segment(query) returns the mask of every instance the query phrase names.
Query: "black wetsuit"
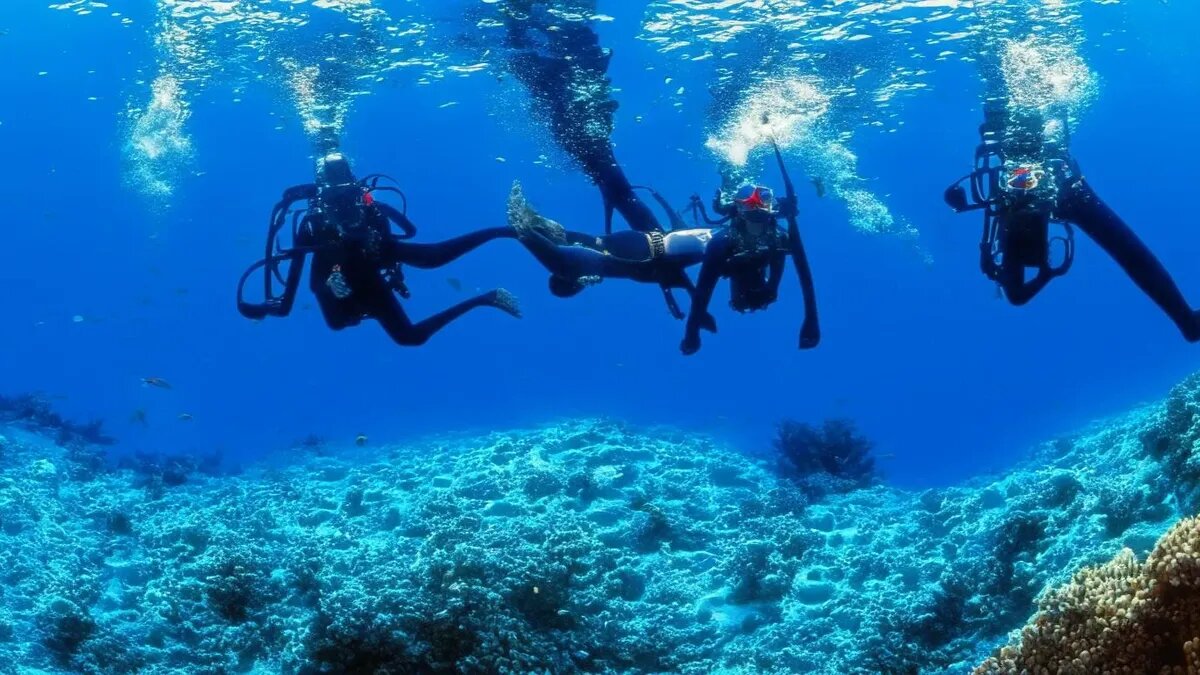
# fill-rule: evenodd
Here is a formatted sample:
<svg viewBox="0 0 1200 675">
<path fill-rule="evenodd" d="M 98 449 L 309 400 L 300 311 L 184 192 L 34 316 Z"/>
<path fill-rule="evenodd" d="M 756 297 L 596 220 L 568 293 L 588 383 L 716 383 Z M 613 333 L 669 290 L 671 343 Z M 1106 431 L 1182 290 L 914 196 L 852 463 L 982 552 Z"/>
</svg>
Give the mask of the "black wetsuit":
<svg viewBox="0 0 1200 675">
<path fill-rule="evenodd" d="M 989 107 L 981 133 L 985 141 L 976 156 L 994 158 L 992 172 L 980 168 L 970 177 L 989 184 L 972 204 L 967 202 L 964 191 L 952 185 L 946 198 L 957 211 L 985 209 L 985 228 L 981 262 L 985 274 L 996 281 L 1011 304 L 1022 305 L 1033 299 L 1049 282 L 1069 270 L 1073 246 L 1069 249 L 1067 259 L 1057 268 L 1052 265 L 1047 231 L 1051 221 L 1075 225 L 1115 260 L 1135 284 L 1169 316 L 1189 342 L 1200 341 L 1200 316 L 1191 308 L 1167 270 L 1127 223 L 1096 194 L 1064 147 L 1043 147 L 1041 132 L 1043 119 L 1014 119 L 996 102 Z M 1007 185 L 1016 170 L 1025 170 L 1020 161 L 1006 162 L 1006 157 L 1036 157 L 1044 161 L 1047 197 L 1040 198 L 1037 190 L 1027 192 Z M 1026 278 L 1032 268 L 1034 277 Z"/>
<path fill-rule="evenodd" d="M 339 219 L 316 208 L 301 222 L 291 249 L 277 256 L 278 262 L 289 262 L 283 293 L 262 303 L 243 302 L 239 288 L 238 310 L 248 318 L 259 319 L 269 316 L 283 317 L 289 314 L 294 303 L 307 254 L 314 256 L 309 285 L 317 299 L 327 325 L 334 331 L 357 325 L 365 318 L 375 319 L 398 345 L 420 346 L 446 325 L 473 309 L 486 306 L 501 307 L 500 291 L 490 291 L 462 302 L 419 322 L 411 322 L 395 294 L 407 294 L 399 269 L 405 264 L 424 269 L 439 268 L 492 240 L 515 237 L 514 231 L 508 227 L 485 229 L 435 244 L 418 244 L 404 241 L 390 230 L 389 218 L 408 230 L 413 230 L 406 218 L 392 207 L 373 200 L 368 201 Z M 307 186 L 310 198 L 315 199 L 315 186 Z M 248 270 L 241 283 L 258 267 L 261 263 Z"/>
<path fill-rule="evenodd" d="M 632 230 L 645 233 L 664 232 L 664 228 L 649 206 L 640 198 L 616 158 L 611 141 L 617 103 L 611 95 L 611 82 L 607 75 L 611 52 L 602 46 L 589 21 L 580 21 L 551 12 L 554 4 L 535 0 L 508 0 L 502 6 L 511 71 L 527 88 L 535 104 L 535 111 L 547 125 L 556 143 L 573 158 L 599 189 L 605 209 L 605 234 L 612 234 L 612 212 L 619 213 Z M 671 292 L 671 288 L 683 288 L 690 294 L 694 290 L 690 279 L 684 274 L 670 283 L 661 285 L 669 311 L 678 319 L 684 316 Z"/>
<path fill-rule="evenodd" d="M 735 311 L 746 312 L 765 309 L 777 299 L 786 257 L 790 256 L 794 262 L 805 297 L 805 319 L 800 335 L 800 349 L 815 348 L 820 338 L 810 270 L 793 214 L 789 218 L 789 228 L 785 230 L 776 224 L 763 235 L 753 238 L 743 235 L 736 217 L 731 226 L 717 232 L 708 244 L 697 281 L 681 347 L 685 355 L 693 354 L 700 349 L 700 333 L 709 314 L 708 308 L 718 282 L 722 277 L 730 280 L 731 296 L 730 305 Z"/>
<path fill-rule="evenodd" d="M 540 262 L 554 275 L 571 279 L 590 277 L 628 279 L 641 282 L 655 283 L 665 287 L 691 290 L 692 285 L 684 270 L 689 266 L 702 262 L 704 250 L 698 249 L 685 255 L 667 255 L 663 237 L 660 233 L 645 233 L 633 231 L 623 231 L 599 237 L 571 231 L 565 232 L 566 244 L 553 241 L 539 232 L 533 231 L 522 237 L 522 241 Z"/>
<path fill-rule="evenodd" d="M 588 22 L 560 17 L 549 12 L 550 3 L 527 0 L 508 0 L 504 7 L 511 70 L 527 88 L 556 143 L 573 158 L 598 187 L 607 208 L 620 213 L 632 229 L 644 232 L 661 231 L 662 227 L 647 204 L 640 199 L 616 159 L 610 139 L 618 104 L 612 97 L 607 73 L 611 52 L 600 45 L 599 37 Z"/>
</svg>

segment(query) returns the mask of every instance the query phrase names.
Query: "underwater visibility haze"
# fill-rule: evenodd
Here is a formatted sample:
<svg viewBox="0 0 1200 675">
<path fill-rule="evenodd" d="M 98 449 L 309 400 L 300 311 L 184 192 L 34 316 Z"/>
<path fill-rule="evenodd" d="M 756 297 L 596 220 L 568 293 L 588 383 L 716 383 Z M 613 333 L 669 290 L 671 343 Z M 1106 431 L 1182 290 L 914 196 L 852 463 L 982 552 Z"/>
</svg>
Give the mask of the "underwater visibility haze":
<svg viewBox="0 0 1200 675">
<path fill-rule="evenodd" d="M 0 4 L 0 110 L 3 318 L 0 348 L 0 672 L 814 672 L 1096 672 L 1200 672 L 1200 525 L 1198 404 L 1200 257 L 1196 210 L 1199 4 L 1182 0 L 757 0 L 157 0 L 139 3 L 13 0 Z M 464 314 L 429 335 L 395 317 L 396 306 L 415 323 L 465 301 Z M 973 169 L 994 196 L 946 189 Z M 296 272 L 294 294 L 275 304 L 261 294 L 276 267 L 274 293 Z M 777 296 L 763 274 L 783 264 Z M 282 237 L 263 246 L 276 214 Z M 1106 634 L 1078 616 L 1104 616 Z M 354 181 L 384 173 L 369 192 Z M 660 285 L 680 302 L 673 317 Z"/>
</svg>

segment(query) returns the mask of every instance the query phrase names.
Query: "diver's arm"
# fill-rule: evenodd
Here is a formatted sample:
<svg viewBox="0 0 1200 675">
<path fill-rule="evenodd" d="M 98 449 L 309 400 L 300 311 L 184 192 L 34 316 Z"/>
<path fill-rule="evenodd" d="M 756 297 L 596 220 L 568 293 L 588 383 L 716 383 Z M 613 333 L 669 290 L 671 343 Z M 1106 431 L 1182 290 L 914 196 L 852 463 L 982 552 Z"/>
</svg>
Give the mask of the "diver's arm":
<svg viewBox="0 0 1200 675">
<path fill-rule="evenodd" d="M 819 343 L 820 339 L 819 321 L 813 280 L 811 270 L 800 235 L 796 216 L 793 210 L 787 214 L 788 226 L 788 242 L 792 259 L 796 270 L 803 295 L 805 316 L 800 333 L 799 344 L 799 349 L 808 349 L 816 347 Z"/>
<path fill-rule="evenodd" d="M 708 246 L 692 298 L 692 302 L 686 325 L 684 338 L 681 344 L 681 350 L 684 355 L 692 355 L 700 349 L 700 330 L 710 318 L 708 310 L 712 295 L 725 267 L 729 249 L 729 238 L 723 233 L 714 237 Z"/>
</svg>

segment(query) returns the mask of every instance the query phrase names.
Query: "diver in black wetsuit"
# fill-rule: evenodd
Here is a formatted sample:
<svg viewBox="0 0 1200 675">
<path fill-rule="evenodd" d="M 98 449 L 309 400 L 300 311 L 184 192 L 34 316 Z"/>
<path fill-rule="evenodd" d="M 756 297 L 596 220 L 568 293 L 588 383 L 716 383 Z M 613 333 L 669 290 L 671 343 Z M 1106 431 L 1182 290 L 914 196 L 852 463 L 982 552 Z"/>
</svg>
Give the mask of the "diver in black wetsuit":
<svg viewBox="0 0 1200 675">
<path fill-rule="evenodd" d="M 465 301 L 420 322 L 412 323 L 395 296 L 410 297 L 401 272 L 404 264 L 426 269 L 443 266 L 493 239 L 516 237 L 511 227 L 484 229 L 436 244 L 418 244 L 402 241 L 416 235 L 416 229 L 403 211 L 376 199 L 373 194 L 383 191 L 401 194 L 397 188 L 379 185 L 384 176 L 375 175 L 362 180 L 356 179 L 345 156 L 332 148 L 319 160 L 316 183 L 288 188 L 272 213 L 265 258 L 244 272 L 238 286 L 238 311 L 250 319 L 288 316 L 293 306 L 307 255 L 313 254 L 310 284 L 328 326 L 336 331 L 359 324 L 363 318 L 374 318 L 398 345 L 419 346 L 448 324 L 476 307 L 493 307 L 520 318 L 516 298 L 504 289 L 493 290 Z M 277 240 L 292 204 L 307 199 L 308 208 L 297 212 L 292 218 L 292 248 L 280 251 Z M 261 267 L 264 275 L 264 303 L 244 301 L 244 283 Z M 285 285 L 281 295 L 275 295 L 273 279 Z M 279 270 L 282 263 L 287 263 L 286 275 Z M 393 223 L 402 231 L 398 234 L 391 231 Z"/>
<path fill-rule="evenodd" d="M 985 120 L 980 129 L 982 141 L 976 152 L 976 169 L 948 188 L 944 199 L 957 213 L 981 209 L 985 215 L 981 250 L 981 271 L 998 285 L 1012 305 L 1025 305 L 1052 280 L 1069 272 L 1075 253 L 1072 225 L 1077 226 L 1111 256 L 1146 295 L 1166 313 L 1190 342 L 1200 341 L 1200 314 L 1191 308 L 1162 264 L 1126 223 L 1095 193 L 1069 152 L 1067 119 L 1045 119 L 1041 114 L 1011 110 L 1002 99 L 994 99 L 985 106 Z M 1049 230 L 1052 223 L 1061 223 L 1065 232 L 1056 236 Z"/>
<path fill-rule="evenodd" d="M 625 231 L 599 236 L 567 230 L 560 224 L 542 216 L 528 204 L 519 183 L 514 183 L 508 202 L 508 221 L 524 245 L 550 272 L 550 291 L 558 297 L 572 297 L 588 286 L 596 284 L 606 278 L 620 278 L 660 285 L 663 289 L 680 288 L 691 291 L 694 287 L 685 270 L 689 266 L 701 262 L 714 230 L 707 228 L 673 230 L 669 233 Z M 701 327 L 716 333 L 716 325 L 711 316 L 705 316 Z"/>
<path fill-rule="evenodd" d="M 665 230 L 650 208 L 635 192 L 642 187 L 632 184 L 617 161 L 610 139 L 618 103 L 613 99 L 607 73 L 611 52 L 600 46 L 598 36 L 587 21 L 574 20 L 571 11 L 552 12 L 558 5 L 540 0 L 507 0 L 500 6 L 505 26 L 510 70 L 529 91 L 539 115 L 547 125 L 556 143 L 575 160 L 600 191 L 605 209 L 605 235 L 612 235 L 612 215 L 615 210 L 635 232 L 664 234 Z M 669 310 L 678 319 L 684 316 L 670 292 L 671 288 L 682 288 L 690 293 L 694 290 L 689 279 L 684 275 L 661 285 Z M 585 288 L 562 278 L 551 278 L 551 287 L 559 295 L 573 295 Z M 674 230 L 680 225 L 680 220 L 659 195 L 651 193 L 667 212 Z M 594 12 L 594 3 L 584 2 L 567 9 Z"/>
<path fill-rule="evenodd" d="M 799 349 L 810 349 L 819 345 L 820 333 L 812 276 L 796 222 L 796 201 L 793 187 L 784 174 L 789 196 L 776 200 L 771 189 L 760 186 L 745 186 L 738 191 L 733 204 L 719 209 L 730 216 L 729 226 L 714 233 L 706 248 L 683 338 L 680 348 L 684 355 L 694 354 L 701 348 L 700 331 L 707 320 L 709 302 L 720 278 L 729 278 L 731 294 L 730 305 L 736 311 L 744 313 L 765 309 L 777 300 L 786 256 L 790 255 L 796 268 L 804 296 L 805 318 L 800 332 Z M 786 231 L 777 222 L 781 216 L 789 222 Z"/>
</svg>

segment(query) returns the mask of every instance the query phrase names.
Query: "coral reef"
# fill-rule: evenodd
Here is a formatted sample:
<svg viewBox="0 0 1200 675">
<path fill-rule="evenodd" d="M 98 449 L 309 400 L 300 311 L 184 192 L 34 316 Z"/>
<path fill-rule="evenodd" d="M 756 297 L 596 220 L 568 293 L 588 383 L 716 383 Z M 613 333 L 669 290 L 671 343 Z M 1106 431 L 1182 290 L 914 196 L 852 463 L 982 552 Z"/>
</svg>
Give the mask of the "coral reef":
<svg viewBox="0 0 1200 675">
<path fill-rule="evenodd" d="M 1170 525 L 1186 515 L 1197 486 L 1171 468 L 1190 466 L 1200 379 L 1178 387 L 1169 400 L 1045 445 L 1009 473 L 958 487 L 911 493 L 880 485 L 816 495 L 777 473 L 773 461 L 755 460 L 703 437 L 663 428 L 634 429 L 610 421 L 584 420 L 481 437 L 443 437 L 398 447 L 296 449 L 283 461 L 230 476 L 205 471 L 202 463 L 150 457 L 107 469 L 42 434 L 15 427 L 0 428 L 0 670 L 13 663 L 29 672 L 116 673 L 534 672 L 959 673 L 972 671 L 1041 607 L 1039 637 L 1058 631 L 1090 646 L 1086 663 L 1098 665 L 1109 655 L 1092 617 L 1113 601 L 1121 635 L 1175 645 L 1169 656 L 1128 667 L 1186 666 L 1193 655 L 1196 524 L 1190 520 L 1151 551 Z M 1041 642 L 1028 638 L 997 655 L 988 668 L 999 669 Z M 1126 547 L 1116 563 L 1082 574 L 1061 591 L 1076 570 L 1110 560 Z M 1181 627 L 1172 634 L 1152 611 Z"/>
<path fill-rule="evenodd" d="M 84 424 L 75 423 L 65 419 L 53 410 L 50 401 L 40 394 L 30 393 L 13 396 L 0 396 L 0 424 L 16 424 L 52 433 L 60 445 L 78 446 L 85 445 L 111 445 L 116 441 L 102 431 L 103 423 L 100 419 Z"/>
<path fill-rule="evenodd" d="M 1014 645 L 1006 646 L 974 671 L 978 675 L 1031 672 L 1087 672 L 1099 667 L 1108 672 L 1154 673 L 1200 672 L 1200 558 L 1200 520 L 1191 518 L 1182 521 L 1161 539 L 1145 563 L 1138 563 L 1132 550 L 1126 548 L 1107 564 L 1083 569 L 1066 585 L 1047 593 L 1039 603 L 1039 611 Z"/>
</svg>

